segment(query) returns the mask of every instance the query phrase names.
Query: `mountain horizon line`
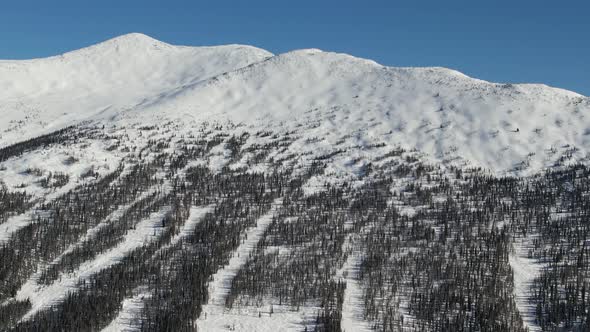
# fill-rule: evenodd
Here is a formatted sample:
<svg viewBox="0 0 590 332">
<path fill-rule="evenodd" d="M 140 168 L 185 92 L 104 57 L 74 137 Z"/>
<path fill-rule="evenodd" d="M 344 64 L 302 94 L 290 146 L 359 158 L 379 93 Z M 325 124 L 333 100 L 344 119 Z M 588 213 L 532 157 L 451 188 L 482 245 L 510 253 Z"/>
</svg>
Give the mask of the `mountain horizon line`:
<svg viewBox="0 0 590 332">
<path fill-rule="evenodd" d="M 140 47 L 155 48 L 215 48 L 232 47 L 247 48 L 267 53 L 270 58 L 292 53 L 299 53 L 316 52 L 339 54 L 350 56 L 356 59 L 371 61 L 380 66 L 388 68 L 409 69 L 430 69 L 445 70 L 452 74 L 475 80 L 493 84 L 521 86 L 537 86 L 560 90 L 578 95 L 579 97 L 590 98 L 590 97 L 576 91 L 546 84 L 542 82 L 495 82 L 482 79 L 468 75 L 456 69 L 442 66 L 405 66 L 385 65 L 381 64 L 374 60 L 353 55 L 347 53 L 330 51 L 317 48 L 311 48 L 295 49 L 277 54 L 263 48 L 247 44 L 237 43 L 210 45 L 180 45 L 168 43 L 150 36 L 141 32 L 130 32 L 113 37 L 94 44 L 79 48 L 70 50 L 59 54 L 43 57 L 39 57 L 27 59 L 0 59 L 0 66 L 4 63 L 23 63 L 47 60 L 48 59 L 61 58 L 75 55 L 78 53 L 103 48 L 107 49 L 111 47 L 118 49 L 125 47 L 134 47 L 139 50 Z"/>
</svg>

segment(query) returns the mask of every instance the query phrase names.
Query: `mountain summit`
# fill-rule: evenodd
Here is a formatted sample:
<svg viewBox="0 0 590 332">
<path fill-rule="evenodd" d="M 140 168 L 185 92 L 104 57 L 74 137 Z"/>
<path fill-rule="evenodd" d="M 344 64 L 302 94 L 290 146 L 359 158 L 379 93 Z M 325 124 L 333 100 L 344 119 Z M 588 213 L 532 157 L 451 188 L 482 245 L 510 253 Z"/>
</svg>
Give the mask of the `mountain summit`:
<svg viewBox="0 0 590 332">
<path fill-rule="evenodd" d="M 344 54 L 308 49 L 276 55 L 254 47 L 238 45 L 207 47 L 172 46 L 137 33 L 55 57 L 22 61 L 0 61 L 0 329 L 4 331 L 389 331 L 488 331 L 509 332 L 590 330 L 590 253 L 589 249 L 590 183 L 590 99 L 575 93 L 537 84 L 500 84 L 478 80 L 446 68 L 396 68 Z"/>
<path fill-rule="evenodd" d="M 350 132 L 363 131 L 363 140 L 370 143 L 387 142 L 418 149 L 436 160 L 452 160 L 501 172 L 508 172 L 526 164 L 528 170 L 539 170 L 555 162 L 559 155 L 552 152 L 562 146 L 577 147 L 576 160 L 585 157 L 590 121 L 586 116 L 590 103 L 588 98 L 572 92 L 535 84 L 498 84 L 475 79 L 446 68 L 400 68 L 383 66 L 373 61 L 315 49 L 299 50 L 277 55 L 251 46 L 235 45 L 208 47 L 172 46 L 142 34 L 132 33 L 87 48 L 50 58 L 20 61 L 0 61 L 0 111 L 6 120 L 1 125 L 3 145 L 83 121 L 94 120 L 151 122 L 166 119 L 231 120 L 235 122 L 253 123 L 259 120 L 287 122 L 314 110 L 319 118 L 330 116 L 331 121 L 322 121 L 320 134 L 334 141 Z M 20 123 L 17 130 L 13 123 Z"/>
</svg>

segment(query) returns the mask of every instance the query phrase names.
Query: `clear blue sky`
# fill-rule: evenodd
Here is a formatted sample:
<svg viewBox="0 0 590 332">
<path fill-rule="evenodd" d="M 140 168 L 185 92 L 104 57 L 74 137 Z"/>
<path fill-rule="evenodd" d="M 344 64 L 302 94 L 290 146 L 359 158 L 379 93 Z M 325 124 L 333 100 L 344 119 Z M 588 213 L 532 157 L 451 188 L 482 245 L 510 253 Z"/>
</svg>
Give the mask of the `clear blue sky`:
<svg viewBox="0 0 590 332">
<path fill-rule="evenodd" d="M 346 53 L 375 60 L 385 65 L 398 66 L 443 66 L 459 70 L 471 76 L 497 82 L 540 82 L 590 95 L 590 0 L 553 1 L 514 0 L 380 1 L 264 0 L 236 1 L 214 0 L 204 1 L 158 0 L 100 0 L 90 1 L 56 0 L 50 1 L 6 0 L 0 10 L 0 59 L 19 59 L 48 56 L 83 47 L 127 32 L 141 32 L 168 43 L 191 45 L 209 45 L 233 43 L 251 44 L 278 53 L 300 48 L 315 48 Z"/>
</svg>

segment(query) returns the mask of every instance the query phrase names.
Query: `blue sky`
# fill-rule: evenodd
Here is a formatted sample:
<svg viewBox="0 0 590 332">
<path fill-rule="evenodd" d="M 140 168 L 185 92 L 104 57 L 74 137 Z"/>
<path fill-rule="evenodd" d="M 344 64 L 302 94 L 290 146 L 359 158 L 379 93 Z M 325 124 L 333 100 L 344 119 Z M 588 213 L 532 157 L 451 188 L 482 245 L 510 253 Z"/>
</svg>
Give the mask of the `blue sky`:
<svg viewBox="0 0 590 332">
<path fill-rule="evenodd" d="M 468 1 L 461 0 L 433 1 L 357 1 L 260 0 L 243 1 L 119 0 L 82 1 L 60 0 L 47 1 L 7 0 L 0 9 L 0 59 L 22 59 L 48 56 L 83 47 L 127 32 L 141 32 L 169 43 L 191 45 L 209 45 L 233 43 L 251 44 L 278 53 L 301 48 L 315 48 L 346 53 L 375 60 L 380 63 L 393 66 L 443 66 L 459 70 L 471 76 L 497 82 L 539 82 L 590 95 L 590 1 L 575 0 L 567 1 L 524 0 Z"/>
</svg>

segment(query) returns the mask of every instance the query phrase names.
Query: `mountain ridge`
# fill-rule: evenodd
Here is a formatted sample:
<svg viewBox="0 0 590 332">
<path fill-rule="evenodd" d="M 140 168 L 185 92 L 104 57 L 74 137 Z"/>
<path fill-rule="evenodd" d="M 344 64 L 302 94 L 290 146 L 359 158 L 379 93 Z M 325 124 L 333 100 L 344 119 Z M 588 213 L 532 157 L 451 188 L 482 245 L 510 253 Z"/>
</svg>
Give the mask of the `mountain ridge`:
<svg viewBox="0 0 590 332">
<path fill-rule="evenodd" d="M 354 56 L 349 54 L 327 51 L 318 48 L 298 49 L 278 54 L 274 54 L 267 50 L 255 46 L 243 44 L 225 44 L 209 46 L 174 45 L 154 38 L 142 33 L 136 32 L 132 32 L 114 37 L 98 43 L 52 56 L 28 59 L 0 59 L 0 66 L 5 65 L 24 64 L 32 62 L 49 60 L 50 59 L 61 59 L 82 53 L 111 48 L 117 49 L 131 47 L 146 49 L 174 48 L 178 49 L 187 48 L 214 49 L 215 48 L 238 48 L 255 50 L 261 53 L 266 53 L 268 57 L 288 55 L 289 54 L 300 54 L 311 55 L 319 53 L 327 53 L 345 55 L 356 59 L 375 63 L 380 66 L 402 70 L 435 71 L 445 72 L 452 76 L 456 76 L 494 84 L 516 86 L 538 86 L 544 88 L 549 88 L 558 90 L 582 97 L 589 98 L 577 92 L 549 85 L 543 83 L 513 82 L 493 82 L 471 77 L 458 70 L 439 66 L 417 66 L 403 67 L 384 65 L 378 63 L 373 60 Z"/>
<path fill-rule="evenodd" d="M 262 50 L 238 46 L 204 48 L 171 46 L 134 33 L 54 60 L 40 61 L 11 72 L 0 66 L 0 145 L 0 330 L 13 331 L 334 331 L 440 331 L 471 330 L 509 332 L 550 331 L 556 328 L 588 330 L 590 263 L 588 244 L 590 205 L 590 103 L 580 95 L 540 85 L 497 84 L 475 79 L 445 68 L 394 68 L 344 54 L 307 49 L 274 55 Z"/>
<path fill-rule="evenodd" d="M 296 50 L 276 55 L 258 48 L 241 45 L 203 47 L 173 46 L 142 34 L 132 33 L 56 57 L 20 63 L 24 69 L 7 69 L 7 62 L 0 62 L 0 85 L 6 88 L 0 92 L 0 111 L 10 120 L 0 125 L 2 145 L 13 143 L 41 132 L 48 132 L 83 121 L 116 122 L 120 124 L 131 122 L 153 123 L 173 119 L 182 122 L 184 118 L 202 121 L 220 120 L 255 125 L 286 122 L 295 123 L 311 110 L 318 110 L 323 132 L 317 133 L 338 140 L 334 135 L 346 136 L 345 131 L 365 130 L 366 141 L 383 141 L 421 150 L 437 160 L 452 159 L 502 172 L 517 168 L 524 161 L 532 172 L 548 167 L 555 160 L 541 151 L 558 146 L 575 146 L 580 149 L 576 161 L 585 158 L 590 124 L 584 114 L 590 107 L 590 99 L 576 93 L 540 84 L 516 84 L 494 83 L 473 78 L 451 69 L 440 67 L 390 67 L 350 55 L 313 49 Z M 341 122 L 325 121 L 328 116 L 335 116 Z M 335 108 L 342 109 L 337 115 L 327 115 Z"/>
</svg>

